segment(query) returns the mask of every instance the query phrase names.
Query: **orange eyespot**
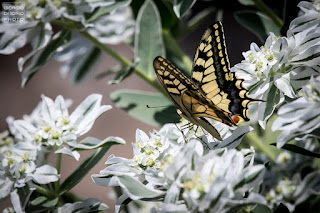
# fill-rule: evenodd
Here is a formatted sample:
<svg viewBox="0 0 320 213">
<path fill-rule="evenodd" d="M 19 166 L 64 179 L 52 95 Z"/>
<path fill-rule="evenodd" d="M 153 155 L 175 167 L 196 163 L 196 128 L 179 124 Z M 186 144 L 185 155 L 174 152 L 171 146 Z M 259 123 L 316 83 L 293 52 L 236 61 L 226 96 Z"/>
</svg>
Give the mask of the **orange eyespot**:
<svg viewBox="0 0 320 213">
<path fill-rule="evenodd" d="M 238 125 L 242 120 L 243 122 L 243 118 L 237 115 L 235 115 L 231 116 L 231 117 L 234 122 L 234 123 Z"/>
</svg>

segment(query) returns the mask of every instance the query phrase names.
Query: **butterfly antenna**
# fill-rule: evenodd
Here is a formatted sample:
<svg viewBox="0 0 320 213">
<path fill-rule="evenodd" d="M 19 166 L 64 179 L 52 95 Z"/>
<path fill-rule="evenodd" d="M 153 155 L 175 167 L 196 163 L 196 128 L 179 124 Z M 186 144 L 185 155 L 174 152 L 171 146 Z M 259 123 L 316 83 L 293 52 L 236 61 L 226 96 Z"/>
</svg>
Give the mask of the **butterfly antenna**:
<svg viewBox="0 0 320 213">
<path fill-rule="evenodd" d="M 169 107 L 171 105 L 163 106 L 152 106 L 146 105 L 146 107 L 150 109 L 153 108 L 158 108 Z"/>
</svg>

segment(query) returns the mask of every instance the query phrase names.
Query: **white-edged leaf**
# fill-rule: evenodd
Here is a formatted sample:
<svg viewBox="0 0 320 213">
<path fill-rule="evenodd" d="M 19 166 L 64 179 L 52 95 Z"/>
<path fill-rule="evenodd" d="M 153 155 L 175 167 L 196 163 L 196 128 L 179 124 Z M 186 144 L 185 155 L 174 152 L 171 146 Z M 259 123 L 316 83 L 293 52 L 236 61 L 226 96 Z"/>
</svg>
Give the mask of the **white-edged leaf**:
<svg viewBox="0 0 320 213">
<path fill-rule="evenodd" d="M 264 165 L 256 165 L 249 167 L 245 168 L 243 172 L 242 171 L 243 176 L 240 180 L 235 186 L 235 190 L 239 191 L 244 193 L 253 187 L 257 185 L 261 182 L 262 182 L 265 170 L 263 169 L 265 169 Z"/>
<path fill-rule="evenodd" d="M 55 151 L 56 154 L 59 153 L 65 154 L 70 156 L 74 158 L 74 159 L 78 161 L 80 157 L 80 156 L 79 152 L 75 151 L 71 151 L 71 150 L 65 147 L 62 148 Z"/>
<path fill-rule="evenodd" d="M 148 92 L 132 90 L 119 90 L 111 93 L 110 97 L 116 106 L 128 112 L 128 114 L 135 118 L 151 125 L 161 126 L 167 123 L 171 123 L 178 122 L 180 119 L 176 112 L 176 108 L 172 105 L 172 101 L 170 101 L 167 97 L 162 94 L 158 93 Z M 168 106 L 163 108 L 161 107 L 148 108 L 147 105 L 152 106 Z"/>
<path fill-rule="evenodd" d="M 70 31 L 66 30 L 59 32 L 55 34 L 48 44 L 43 48 L 41 50 L 37 51 L 27 60 L 25 59 L 27 58 L 20 58 L 18 62 L 20 64 L 22 72 L 22 86 L 24 87 L 30 79 L 35 73 L 36 72 L 45 65 L 46 65 L 56 52 L 58 48 L 66 44 L 70 40 L 71 36 L 71 35 Z"/>
<path fill-rule="evenodd" d="M 225 139 L 220 143 L 219 142 L 215 148 L 225 148 L 232 149 L 238 146 L 241 142 L 244 136 L 248 133 L 254 129 L 250 126 L 239 126 L 238 128 L 233 131 L 232 135 Z"/>
<path fill-rule="evenodd" d="M 162 27 L 159 12 L 156 6 L 152 0 L 147 0 L 142 6 L 139 11 L 137 18 L 136 24 L 135 39 L 135 61 L 139 61 L 137 68 L 143 72 L 151 79 L 155 79 L 155 75 L 153 65 L 153 61 L 155 57 L 160 56 L 165 56 L 164 45 L 162 35 Z"/>
<path fill-rule="evenodd" d="M 159 190 L 152 189 L 149 187 L 143 184 L 134 178 L 133 177 L 122 175 L 124 176 L 118 176 L 119 185 L 126 191 L 131 199 L 136 200 L 146 198 L 156 198 L 164 195 L 166 193 Z"/>
<path fill-rule="evenodd" d="M 99 6 L 98 8 L 86 21 L 89 23 L 94 21 L 102 16 L 104 16 L 111 13 L 115 10 L 121 7 L 125 7 L 129 5 L 132 1 L 133 0 L 122 0 L 118 1 L 118 0 L 116 1 L 109 1 L 108 3 L 110 4 L 102 6 Z M 108 2 L 107 1 L 103 1 L 106 3 Z"/>
<path fill-rule="evenodd" d="M 58 208 L 58 213 L 72 213 L 77 212 L 86 213 L 100 211 L 104 211 L 108 209 L 108 206 L 100 201 L 96 199 L 92 198 L 90 198 L 81 202 L 69 203 L 67 203 L 62 206 Z"/>
<path fill-rule="evenodd" d="M 4 174 L 1 174 L 1 176 L 2 176 L 0 180 L 0 199 L 4 198 L 8 196 L 13 186 L 14 182 L 13 182 L 7 177 L 5 177 L 5 175 L 3 171 L 0 172 Z"/>
<path fill-rule="evenodd" d="M 39 184 L 45 184 L 57 181 L 58 179 L 59 181 L 60 176 L 55 168 L 49 165 L 43 165 L 35 170 L 35 171 L 31 176 L 34 181 Z"/>
<path fill-rule="evenodd" d="M 183 18 L 188 12 L 190 10 L 197 0 L 174 0 L 173 4 L 173 8 L 176 15 L 179 19 Z"/>
<path fill-rule="evenodd" d="M 109 137 L 103 140 L 102 140 L 95 138 L 91 137 L 87 137 L 79 143 L 78 143 L 74 149 L 75 150 L 88 150 L 97 149 L 97 148 L 112 144 L 125 144 L 125 142 L 122 138 L 118 137 Z"/>
<path fill-rule="evenodd" d="M 103 105 L 101 106 L 102 95 L 98 94 L 91 94 L 79 105 L 78 106 L 70 116 L 70 122 L 75 125 L 75 133 L 78 135 L 82 135 L 89 131 L 92 127 L 94 123 L 95 120 L 103 113 L 108 110 L 112 108 L 110 105 Z"/>
<path fill-rule="evenodd" d="M 15 212 L 21 213 L 24 212 L 24 211 L 21 205 L 19 196 L 17 192 L 17 189 L 16 189 L 10 193 L 11 203 L 13 205 Z"/>
<path fill-rule="evenodd" d="M 1 29 L 0 33 L 3 33 L 0 38 L 0 54 L 4 54 L 8 55 L 14 53 L 17 49 L 21 48 L 27 44 L 30 40 L 34 38 L 34 37 L 39 31 L 34 27 L 28 28 L 23 30 L 16 27 L 12 26 L 12 24 L 7 24 L 1 23 L 2 27 L 7 29 Z M 32 23 L 35 25 L 36 23 L 37 22 Z"/>
</svg>

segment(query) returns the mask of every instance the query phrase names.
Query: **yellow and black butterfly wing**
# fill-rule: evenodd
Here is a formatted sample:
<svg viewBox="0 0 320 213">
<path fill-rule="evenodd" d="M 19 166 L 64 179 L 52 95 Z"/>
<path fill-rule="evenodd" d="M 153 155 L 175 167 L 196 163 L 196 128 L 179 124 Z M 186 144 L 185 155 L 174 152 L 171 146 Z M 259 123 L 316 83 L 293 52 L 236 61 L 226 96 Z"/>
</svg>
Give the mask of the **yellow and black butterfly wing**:
<svg viewBox="0 0 320 213">
<path fill-rule="evenodd" d="M 226 119 L 224 114 L 218 108 L 213 105 L 211 101 L 204 96 L 199 90 L 196 85 L 187 78 L 169 62 L 165 59 L 159 56 L 154 59 L 153 65 L 157 76 L 160 82 L 167 92 L 169 96 L 173 101 L 177 108 L 178 114 L 188 120 L 192 123 L 196 125 L 201 126 L 213 136 L 221 141 L 222 139 L 219 133 L 204 117 L 208 117 L 216 120 L 222 122 Z"/>
<path fill-rule="evenodd" d="M 224 111 L 231 114 L 240 116 L 243 120 L 249 120 L 248 113 L 248 105 L 256 100 L 248 97 L 248 91 L 242 85 L 243 80 L 236 77 L 234 73 L 230 71 L 230 65 L 228 57 L 223 28 L 221 22 L 216 22 L 209 27 L 205 32 L 202 37 L 194 58 L 191 80 L 196 84 L 205 96 L 211 100 L 217 106 Z"/>
</svg>

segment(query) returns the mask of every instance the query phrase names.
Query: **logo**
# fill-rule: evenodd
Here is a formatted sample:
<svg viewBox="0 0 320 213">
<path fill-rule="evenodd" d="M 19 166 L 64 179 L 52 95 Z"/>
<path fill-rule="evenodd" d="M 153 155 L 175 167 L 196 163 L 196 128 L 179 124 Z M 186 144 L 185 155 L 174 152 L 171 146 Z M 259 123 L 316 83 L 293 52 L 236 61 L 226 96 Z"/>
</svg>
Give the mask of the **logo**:
<svg viewBox="0 0 320 213">
<path fill-rule="evenodd" d="M 24 23 L 25 21 L 25 6 L 24 2 L 15 3 L 9 2 L 3 2 L 2 5 L 1 18 L 1 22 L 4 23 Z"/>
</svg>

